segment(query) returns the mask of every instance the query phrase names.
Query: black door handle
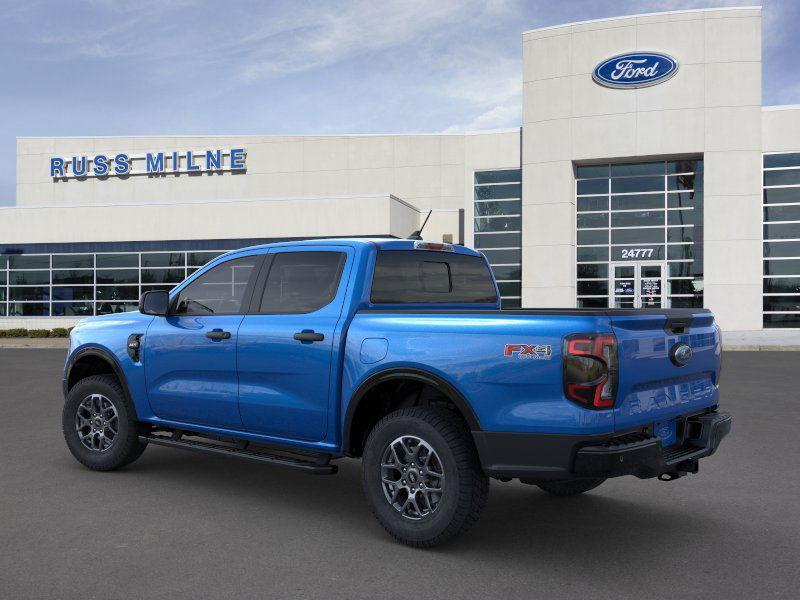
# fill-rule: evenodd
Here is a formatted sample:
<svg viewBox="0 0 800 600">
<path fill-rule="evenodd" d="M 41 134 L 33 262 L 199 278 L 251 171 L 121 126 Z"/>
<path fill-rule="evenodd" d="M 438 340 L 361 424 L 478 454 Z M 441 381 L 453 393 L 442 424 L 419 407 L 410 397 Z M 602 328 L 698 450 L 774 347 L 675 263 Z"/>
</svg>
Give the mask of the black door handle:
<svg viewBox="0 0 800 600">
<path fill-rule="evenodd" d="M 213 340 L 218 340 L 229 339 L 231 336 L 230 332 L 224 331 L 220 329 L 215 329 L 205 333 L 206 337 Z"/>
<path fill-rule="evenodd" d="M 320 333 L 317 333 L 312 330 L 304 330 L 304 331 L 295 333 L 293 337 L 296 340 L 303 342 L 309 342 L 324 341 L 324 334 Z"/>
</svg>

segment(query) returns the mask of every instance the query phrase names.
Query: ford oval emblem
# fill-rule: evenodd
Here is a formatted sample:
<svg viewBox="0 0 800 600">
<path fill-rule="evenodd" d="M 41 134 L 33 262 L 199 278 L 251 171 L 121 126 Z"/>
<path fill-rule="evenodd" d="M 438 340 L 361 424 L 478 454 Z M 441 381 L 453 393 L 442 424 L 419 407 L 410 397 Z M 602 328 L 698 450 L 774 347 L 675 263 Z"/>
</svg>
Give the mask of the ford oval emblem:
<svg viewBox="0 0 800 600">
<path fill-rule="evenodd" d="M 593 76 L 594 81 L 603 86 L 613 88 L 638 88 L 650 86 L 663 82 L 675 75 L 678 69 L 678 62 L 667 54 L 652 52 L 635 52 L 618 55 L 608 59 L 601 63 L 594 69 Z"/>
<path fill-rule="evenodd" d="M 690 362 L 693 356 L 692 348 L 687 343 L 680 342 L 673 345 L 672 349 L 670 351 L 670 358 L 672 363 L 679 367 L 684 366 Z"/>
</svg>

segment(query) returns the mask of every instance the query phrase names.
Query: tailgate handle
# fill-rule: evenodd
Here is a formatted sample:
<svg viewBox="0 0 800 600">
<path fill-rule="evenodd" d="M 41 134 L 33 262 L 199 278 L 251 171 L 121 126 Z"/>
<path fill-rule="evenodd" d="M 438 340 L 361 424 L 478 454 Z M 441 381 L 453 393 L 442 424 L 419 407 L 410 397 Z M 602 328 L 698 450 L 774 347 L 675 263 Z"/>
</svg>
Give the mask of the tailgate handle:
<svg viewBox="0 0 800 600">
<path fill-rule="evenodd" d="M 678 318 L 672 317 L 674 318 L 667 318 L 664 324 L 663 329 L 666 333 L 677 334 L 685 333 L 691 327 L 692 317 L 684 317 Z"/>
</svg>

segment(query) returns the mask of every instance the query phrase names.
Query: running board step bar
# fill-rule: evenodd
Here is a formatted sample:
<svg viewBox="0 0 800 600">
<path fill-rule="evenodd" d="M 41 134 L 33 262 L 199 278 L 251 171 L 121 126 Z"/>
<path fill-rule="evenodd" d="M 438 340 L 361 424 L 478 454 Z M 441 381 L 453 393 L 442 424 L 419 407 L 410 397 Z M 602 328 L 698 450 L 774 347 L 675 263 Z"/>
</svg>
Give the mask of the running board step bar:
<svg viewBox="0 0 800 600">
<path fill-rule="evenodd" d="M 325 454 L 313 455 L 302 455 L 286 453 L 272 453 L 260 451 L 247 450 L 247 443 L 243 442 L 237 446 L 228 446 L 196 440 L 183 439 L 181 435 L 168 436 L 149 434 L 139 436 L 140 441 L 153 444 L 219 455 L 236 457 L 259 462 L 300 470 L 310 474 L 323 475 L 337 474 L 338 467 L 330 463 L 330 455 Z"/>
</svg>

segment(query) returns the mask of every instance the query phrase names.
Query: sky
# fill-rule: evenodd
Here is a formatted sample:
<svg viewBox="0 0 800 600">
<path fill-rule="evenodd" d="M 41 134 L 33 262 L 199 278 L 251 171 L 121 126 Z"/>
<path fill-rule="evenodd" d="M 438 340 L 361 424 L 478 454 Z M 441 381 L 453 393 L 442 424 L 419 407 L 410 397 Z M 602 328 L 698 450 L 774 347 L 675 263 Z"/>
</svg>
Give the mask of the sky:
<svg viewBox="0 0 800 600">
<path fill-rule="evenodd" d="M 0 70 L 0 205 L 15 203 L 16 136 L 297 134 L 447 132 L 521 126 L 522 74 L 521 33 L 530 29 L 588 19 L 671 10 L 756 4 L 758 0 L 487 0 L 427 0 L 328 2 L 281 1 L 193 2 L 181 0 L 86 0 L 0 0 L 0 50 L 6 58 Z M 800 0 L 763 0 L 763 104 L 800 104 L 800 71 L 795 58 L 800 55 Z"/>
</svg>

